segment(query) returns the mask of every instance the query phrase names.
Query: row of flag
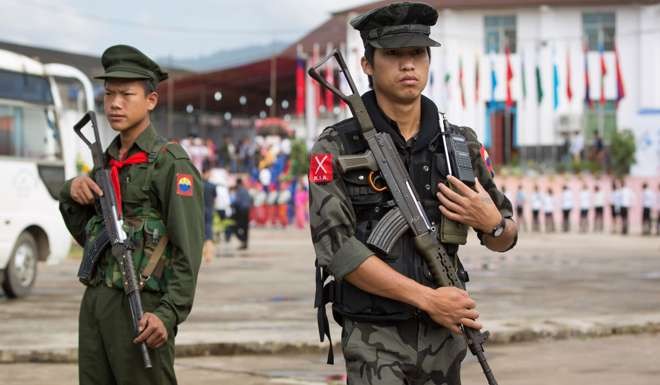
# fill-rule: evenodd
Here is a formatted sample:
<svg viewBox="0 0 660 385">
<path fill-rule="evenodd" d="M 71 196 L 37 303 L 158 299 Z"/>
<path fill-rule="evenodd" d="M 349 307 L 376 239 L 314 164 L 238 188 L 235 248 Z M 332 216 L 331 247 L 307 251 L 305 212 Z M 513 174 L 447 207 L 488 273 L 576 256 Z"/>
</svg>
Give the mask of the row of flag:
<svg viewBox="0 0 660 385">
<path fill-rule="evenodd" d="M 511 61 L 511 51 L 506 47 L 505 52 L 505 106 L 509 108 L 513 107 L 512 87 L 514 78 L 514 68 Z M 598 102 L 602 105 L 606 104 L 605 93 L 605 78 L 609 70 L 605 58 L 605 52 L 602 44 L 599 49 L 599 78 L 600 96 Z M 616 105 L 625 97 L 625 90 L 618 50 L 614 47 L 614 68 L 616 79 Z M 552 67 L 552 104 L 554 110 L 558 110 L 560 95 L 559 63 L 554 59 Z M 584 68 L 585 90 L 584 103 L 592 109 L 595 101 L 591 98 L 590 91 L 591 86 L 589 72 L 588 51 L 585 46 L 584 53 Z M 573 99 L 574 95 L 573 91 L 571 61 L 570 50 L 566 55 L 566 64 L 565 95 L 570 103 Z M 459 99 L 463 108 L 467 107 L 464 82 L 465 77 L 462 57 L 459 57 L 458 74 L 458 87 L 460 94 Z M 539 105 L 543 102 L 545 94 L 543 87 L 542 71 L 540 66 L 537 62 L 534 73 L 536 88 L 536 100 Z M 492 59 L 490 65 L 490 101 L 494 102 L 499 77 Z M 475 68 L 474 80 L 475 90 L 475 103 L 479 103 L 480 97 L 480 65 L 479 58 L 477 58 Z M 520 75 L 523 100 L 527 98 L 526 68 L 523 56 L 520 62 Z M 451 79 L 451 75 L 448 71 L 443 78 L 447 86 Z M 431 76 L 431 84 L 433 81 L 433 76 Z"/>
<path fill-rule="evenodd" d="M 307 61 L 300 53 L 296 60 L 296 97 L 295 112 L 298 117 L 303 116 L 305 112 L 305 89 Z M 335 108 L 336 97 L 328 90 L 324 90 L 324 95 L 319 84 L 313 81 L 313 86 L 315 111 L 317 115 L 323 110 L 332 112 Z M 512 89 L 514 78 L 514 67 L 511 61 L 511 53 L 508 46 L 505 50 L 505 58 L 506 64 L 504 77 L 505 85 L 505 104 L 506 108 L 512 108 L 514 103 Z M 605 91 L 605 78 L 609 70 L 605 58 L 605 50 L 601 43 L 599 50 L 599 79 L 600 95 L 598 102 L 602 105 L 606 104 Z M 616 80 L 616 105 L 625 97 L 625 90 L 618 52 L 615 45 L 614 50 L 614 68 Z M 559 63 L 553 59 L 552 70 L 552 103 L 554 111 L 558 109 L 561 91 L 560 87 Z M 594 103 L 590 93 L 591 86 L 589 73 L 588 50 L 584 47 L 584 74 L 585 86 L 584 104 L 593 109 Z M 565 97 L 571 103 L 574 96 L 572 78 L 571 57 L 569 49 L 566 55 L 566 61 Z M 459 55 L 458 76 L 458 87 L 460 94 L 459 100 L 463 109 L 467 107 L 463 58 Z M 539 105 L 543 102 L 545 95 L 541 67 L 537 61 L 534 72 L 536 91 L 536 101 Z M 493 60 L 490 60 L 490 101 L 496 101 L 495 94 L 498 83 L 498 75 Z M 475 64 L 474 81 L 474 100 L 478 105 L 480 98 L 480 62 L 478 56 Z M 522 54 L 520 64 L 520 76 L 523 100 L 527 99 L 526 65 Z M 322 70 L 327 82 L 332 85 L 336 84 L 336 70 L 330 61 Z M 318 44 L 314 46 L 309 65 L 315 65 L 320 59 Z M 448 70 L 444 76 L 444 81 L 447 86 L 451 79 L 451 74 Z M 432 87 L 434 79 L 433 73 L 430 73 L 430 82 Z M 345 107 L 344 103 L 340 103 L 341 107 Z M 341 83 L 339 89 L 344 89 Z M 329 52 L 332 47 L 327 47 Z"/>
</svg>

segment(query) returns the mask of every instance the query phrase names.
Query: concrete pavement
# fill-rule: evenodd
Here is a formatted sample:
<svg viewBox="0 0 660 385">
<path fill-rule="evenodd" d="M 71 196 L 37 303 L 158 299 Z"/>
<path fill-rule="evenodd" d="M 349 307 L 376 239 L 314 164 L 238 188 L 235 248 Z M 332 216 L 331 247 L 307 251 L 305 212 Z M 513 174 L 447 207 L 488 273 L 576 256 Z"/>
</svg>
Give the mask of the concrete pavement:
<svg viewBox="0 0 660 385">
<path fill-rule="evenodd" d="M 660 239 L 631 236 L 564 234 L 522 234 L 517 248 L 505 254 L 493 253 L 479 245 L 474 237 L 460 254 L 471 276 L 469 291 L 477 301 L 483 324 L 493 335 L 491 345 L 548 338 L 562 338 L 660 331 Z M 317 352 L 321 358 L 327 346 L 319 344 L 313 302 L 314 280 L 313 265 L 314 255 L 307 231 L 270 229 L 252 231 L 251 249 L 246 252 L 235 252 L 235 245 L 221 245 L 218 250 L 221 257 L 202 267 L 194 309 L 188 321 L 181 325 L 177 339 L 177 354 L 181 356 Z M 0 298 L 0 362 L 72 362 L 76 360 L 78 306 L 83 289 L 75 277 L 78 261 L 71 259 L 56 266 L 41 266 L 37 285 L 32 296 L 19 302 Z M 332 337 L 339 339 L 339 330 L 335 325 Z"/>
<path fill-rule="evenodd" d="M 591 339 L 551 340 L 494 346 L 489 349 L 489 361 L 499 383 L 510 385 L 569 385 L 602 384 L 657 385 L 660 372 L 656 359 L 660 354 L 660 334 L 650 335 L 630 335 Z M 286 384 L 329 385 L 343 384 L 344 366 L 340 356 L 335 366 L 327 366 L 317 354 L 303 354 L 285 355 L 280 354 L 263 356 L 243 355 L 235 356 L 178 358 L 174 366 L 180 384 L 211 385 L 219 384 L 232 385 L 282 385 Z M 0 365 L 0 382 L 4 385 L 66 385 L 75 384 L 77 380 L 77 366 L 73 364 L 47 364 L 24 363 L 9 365 Z M 462 384 L 467 385 L 486 383 L 478 363 L 469 354 L 463 365 Z"/>
</svg>

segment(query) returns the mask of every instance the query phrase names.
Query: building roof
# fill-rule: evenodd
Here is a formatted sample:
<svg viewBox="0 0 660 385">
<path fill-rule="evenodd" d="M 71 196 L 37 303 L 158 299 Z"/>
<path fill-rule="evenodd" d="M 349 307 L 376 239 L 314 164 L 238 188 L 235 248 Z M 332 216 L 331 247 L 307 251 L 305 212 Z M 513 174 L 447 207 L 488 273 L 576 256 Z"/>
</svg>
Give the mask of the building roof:
<svg viewBox="0 0 660 385">
<path fill-rule="evenodd" d="M 660 3 L 660 0 L 635 0 L 631 1 L 619 0 L 421 0 L 437 9 L 489 9 L 529 7 L 541 6 L 543 5 L 551 7 L 556 6 L 566 7 L 591 6 L 626 5 L 640 4 L 645 5 Z M 354 12 L 360 13 L 398 1 L 386 0 L 369 3 L 335 12 L 334 15 L 347 14 Z"/>
<path fill-rule="evenodd" d="M 261 61 L 221 70 L 189 75 L 172 81 L 161 82 L 158 89 L 162 103 L 167 104 L 170 83 L 174 93 L 174 109 L 183 111 L 189 103 L 197 110 L 204 110 L 208 112 L 232 112 L 247 115 L 258 115 L 260 111 L 264 110 L 268 112 L 269 108 L 265 104 L 265 99 L 270 97 L 271 59 L 261 60 Z M 295 59 L 279 56 L 276 64 L 277 92 L 278 111 L 281 100 L 287 99 L 290 105 L 289 110 L 293 108 L 294 102 L 291 95 L 295 95 Z M 243 107 L 239 102 L 240 96 L 246 96 L 247 104 Z M 213 96 L 218 91 L 222 93 L 222 98 L 218 103 Z"/>
</svg>

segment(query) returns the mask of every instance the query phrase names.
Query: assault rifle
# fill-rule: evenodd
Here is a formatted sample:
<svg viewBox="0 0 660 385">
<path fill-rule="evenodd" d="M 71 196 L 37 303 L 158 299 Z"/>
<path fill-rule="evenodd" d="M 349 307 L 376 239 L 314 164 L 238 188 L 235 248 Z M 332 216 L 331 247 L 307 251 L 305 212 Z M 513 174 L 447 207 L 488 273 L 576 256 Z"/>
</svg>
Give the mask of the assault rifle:
<svg viewBox="0 0 660 385">
<path fill-rule="evenodd" d="M 430 223 L 410 178 L 390 135 L 376 130 L 350 74 L 343 57 L 337 49 L 334 52 L 320 61 L 317 65 L 309 69 L 308 74 L 315 80 L 347 104 L 360 127 L 369 148 L 364 154 L 343 156 L 338 159 L 339 168 L 343 172 L 358 169 L 370 169 L 369 181 L 373 188 L 382 191 L 385 187 L 391 192 L 396 206 L 387 212 L 375 227 L 367 240 L 368 245 L 388 255 L 396 241 L 408 230 L 413 231 L 415 247 L 423 257 L 436 283 L 441 286 L 463 287 L 452 259 L 438 239 L 437 228 Z M 498 385 L 484 354 L 483 346 L 489 336 L 488 332 L 481 333 L 477 330 L 461 326 L 470 351 L 477 357 L 489 385 Z M 334 56 L 353 94 L 347 95 L 326 81 L 318 72 L 320 67 Z"/>
<path fill-rule="evenodd" d="M 90 149 L 92 154 L 95 172 L 93 178 L 103 192 L 103 196 L 98 197 L 104 222 L 106 235 L 100 235 L 108 238 L 111 246 L 111 251 L 118 264 L 121 271 L 124 290 L 128 298 L 134 335 L 139 335 L 139 322 L 144 313 L 141 301 L 139 287 L 134 267 L 132 255 L 132 247 L 123 228 L 123 219 L 119 218 L 114 188 L 111 182 L 109 170 L 106 165 L 103 149 L 100 140 L 96 117 L 94 111 L 88 111 L 74 127 L 75 132 Z M 83 261 L 79 275 L 81 279 L 90 275 L 90 271 L 94 268 L 95 262 Z M 152 366 L 146 343 L 142 342 L 140 348 L 145 368 L 151 368 Z M 81 131 L 84 126 L 91 121 L 95 143 L 90 142 Z M 99 253 L 92 253 L 94 260 Z"/>
</svg>

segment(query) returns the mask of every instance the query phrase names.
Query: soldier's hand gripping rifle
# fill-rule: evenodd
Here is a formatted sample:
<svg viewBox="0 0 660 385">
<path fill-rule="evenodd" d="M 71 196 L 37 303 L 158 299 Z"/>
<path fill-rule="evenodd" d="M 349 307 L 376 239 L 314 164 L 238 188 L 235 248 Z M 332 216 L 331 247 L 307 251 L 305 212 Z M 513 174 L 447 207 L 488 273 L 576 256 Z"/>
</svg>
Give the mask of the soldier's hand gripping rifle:
<svg viewBox="0 0 660 385">
<path fill-rule="evenodd" d="M 105 230 L 109 239 L 112 254 L 119 266 L 121 271 L 124 290 L 128 298 L 133 329 L 135 336 L 139 335 L 139 322 L 144 313 L 141 301 L 139 287 L 133 263 L 132 252 L 132 247 L 122 226 L 123 220 L 119 218 L 114 188 L 110 178 L 110 171 L 106 166 L 104 155 L 100 140 L 96 117 L 94 111 L 88 111 L 74 127 L 76 133 L 90 149 L 92 153 L 95 171 L 93 178 L 103 192 L 103 196 L 98 197 L 104 222 Z M 142 342 L 140 346 L 145 368 L 151 368 L 152 366 L 146 343 Z M 81 131 L 84 126 L 91 121 L 95 143 L 90 142 Z"/>
<path fill-rule="evenodd" d="M 336 50 L 307 72 L 310 76 L 346 103 L 357 121 L 368 144 L 369 149 L 363 154 L 338 157 L 338 165 L 342 172 L 358 169 L 371 169 L 369 180 L 373 188 L 381 190 L 385 188 L 389 189 L 397 206 L 386 213 L 378 223 L 367 240 L 367 244 L 388 255 L 397 240 L 408 230 L 413 231 L 416 250 L 422 255 L 436 283 L 441 286 L 463 287 L 451 258 L 437 237 L 437 229 L 430 222 L 424 210 L 407 171 L 389 134 L 382 132 L 377 132 L 351 76 L 340 52 Z M 490 385 L 498 385 L 484 355 L 483 345 L 488 337 L 488 332 L 481 333 L 477 330 L 462 326 L 463 332 L 470 350 L 477 358 Z M 347 95 L 326 81 L 318 72 L 319 68 L 334 56 L 353 94 Z M 374 185 L 377 180 L 383 178 L 385 186 Z"/>
</svg>

